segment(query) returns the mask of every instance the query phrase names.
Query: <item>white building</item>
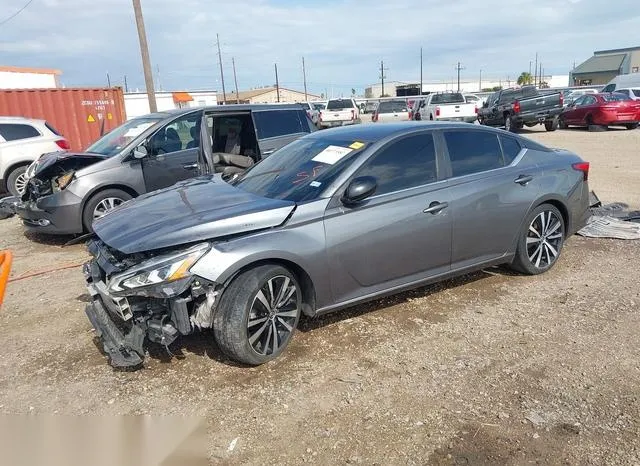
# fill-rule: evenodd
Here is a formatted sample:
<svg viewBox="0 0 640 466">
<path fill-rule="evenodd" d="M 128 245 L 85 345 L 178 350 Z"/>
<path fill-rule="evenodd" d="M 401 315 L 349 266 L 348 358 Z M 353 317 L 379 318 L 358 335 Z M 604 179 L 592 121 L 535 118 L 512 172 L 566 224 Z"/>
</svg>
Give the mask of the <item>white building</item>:
<svg viewBox="0 0 640 466">
<path fill-rule="evenodd" d="M 483 78 L 482 81 L 476 80 L 472 81 L 466 80 L 460 80 L 460 91 L 467 93 L 479 92 L 483 89 L 491 89 L 496 87 L 509 88 L 517 85 L 517 77 L 513 79 L 507 79 Z M 457 80 L 441 80 L 439 81 L 427 81 L 423 82 L 423 93 L 438 92 L 457 91 L 458 87 Z M 550 88 L 556 88 L 567 87 L 569 84 L 569 75 L 560 75 L 558 76 L 545 76 L 542 80 L 548 84 Z M 392 97 L 396 96 L 396 87 L 404 85 L 420 85 L 417 81 L 394 81 L 385 83 L 384 93 Z M 365 97 L 370 98 L 379 98 L 382 94 L 382 88 L 381 83 L 377 83 L 370 86 L 365 89 Z"/>
<path fill-rule="evenodd" d="M 158 111 L 163 111 L 181 108 L 198 107 L 217 105 L 217 95 L 216 91 L 181 91 L 177 92 L 155 92 L 156 102 Z M 148 98 L 147 92 L 130 92 L 124 94 L 125 108 L 127 119 L 130 119 L 150 113 Z"/>
<path fill-rule="evenodd" d="M 39 88 L 55 88 L 59 87 L 59 77 L 62 73 L 58 70 L 52 69 L 32 68 L 28 68 L 9 66 L 0 66 L 0 89 L 16 89 Z"/>
</svg>

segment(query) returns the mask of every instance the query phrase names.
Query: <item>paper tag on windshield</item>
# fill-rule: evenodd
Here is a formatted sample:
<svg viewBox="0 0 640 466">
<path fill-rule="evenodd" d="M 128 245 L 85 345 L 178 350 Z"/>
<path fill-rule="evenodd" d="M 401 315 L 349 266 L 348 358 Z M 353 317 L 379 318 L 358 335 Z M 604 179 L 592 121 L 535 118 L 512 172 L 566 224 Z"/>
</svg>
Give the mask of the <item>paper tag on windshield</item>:
<svg viewBox="0 0 640 466">
<path fill-rule="evenodd" d="M 328 147 L 311 159 L 314 161 L 327 164 L 333 165 L 348 154 L 353 151 L 353 149 L 337 146 L 328 146 Z"/>
<path fill-rule="evenodd" d="M 123 136 L 132 138 L 136 137 L 142 133 L 147 129 L 153 125 L 155 123 L 145 123 L 129 129 Z"/>
</svg>

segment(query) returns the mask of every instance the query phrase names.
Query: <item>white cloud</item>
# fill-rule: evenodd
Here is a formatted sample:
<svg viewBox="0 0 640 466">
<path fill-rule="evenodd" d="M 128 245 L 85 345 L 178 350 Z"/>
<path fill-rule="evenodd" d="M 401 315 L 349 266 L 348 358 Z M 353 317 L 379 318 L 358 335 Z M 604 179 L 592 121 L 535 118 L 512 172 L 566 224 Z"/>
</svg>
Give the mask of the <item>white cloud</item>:
<svg viewBox="0 0 640 466">
<path fill-rule="evenodd" d="M 628 42 L 640 19 L 635 0 L 619 0 L 614 11 L 603 1 L 513 0 L 509 2 L 495 0 L 442 2 L 435 0 L 329 0 L 307 4 L 290 0 L 235 0 L 231 2 L 212 2 L 204 0 L 142 0 L 154 68 L 159 65 L 163 88 L 220 88 L 215 44 L 216 32 L 220 33 L 226 77 L 231 84 L 231 57 L 235 56 L 240 86 L 244 88 L 274 83 L 273 64 L 277 61 L 282 85 L 292 87 L 302 86 L 301 57 L 306 57 L 309 86 L 317 93 L 334 86 L 344 92 L 377 81 L 379 62 L 384 58 L 388 80 L 417 79 L 419 47 L 424 46 L 425 79 L 452 79 L 456 61 L 462 61 L 466 74 L 476 77 L 479 68 L 487 78 L 513 76 L 527 68 L 537 51 L 548 73 L 567 74 L 573 61 L 581 62 L 592 54 L 593 50 L 638 45 Z M 78 0 L 39 0 L 0 30 L 0 53 L 5 64 L 62 68 L 65 84 L 102 85 L 108 70 L 114 82 L 127 73 L 129 83 L 137 87 L 143 84 L 133 10 L 129 0 L 104 0 L 90 3 Z M 4 12 L 14 11 L 23 4 L 22 0 L 5 0 Z"/>
</svg>

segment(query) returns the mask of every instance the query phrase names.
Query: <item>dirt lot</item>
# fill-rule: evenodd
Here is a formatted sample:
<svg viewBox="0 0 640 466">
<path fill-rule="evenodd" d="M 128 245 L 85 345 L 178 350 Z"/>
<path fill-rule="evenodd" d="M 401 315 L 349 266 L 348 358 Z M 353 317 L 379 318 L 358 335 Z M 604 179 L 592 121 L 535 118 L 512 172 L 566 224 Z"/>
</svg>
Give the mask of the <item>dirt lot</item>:
<svg viewBox="0 0 640 466">
<path fill-rule="evenodd" d="M 553 270 L 540 277 L 524 277 L 493 269 L 362 306 L 319 320 L 307 320 L 282 359 L 259 368 L 238 367 L 223 359 L 208 333 L 172 346 L 173 360 L 160 350 L 148 359 L 144 370 L 132 373 L 113 372 L 94 344 L 92 331 L 83 311 L 87 296 L 78 266 L 10 283 L 0 319 L 0 413 L 19 413 L 200 415 L 206 417 L 209 433 L 209 453 L 214 462 L 259 464 L 338 463 L 387 464 L 640 464 L 640 243 L 572 237 L 567 243 L 561 260 Z M 591 186 L 604 202 L 623 201 L 640 210 L 640 130 L 597 133 L 574 130 L 551 133 L 532 131 L 526 135 L 551 146 L 570 148 L 591 162 Z M 82 245 L 61 248 L 62 240 L 25 237 L 18 219 L 0 221 L 0 247 L 15 251 L 14 278 L 26 273 L 80 263 L 87 257 Z"/>
</svg>

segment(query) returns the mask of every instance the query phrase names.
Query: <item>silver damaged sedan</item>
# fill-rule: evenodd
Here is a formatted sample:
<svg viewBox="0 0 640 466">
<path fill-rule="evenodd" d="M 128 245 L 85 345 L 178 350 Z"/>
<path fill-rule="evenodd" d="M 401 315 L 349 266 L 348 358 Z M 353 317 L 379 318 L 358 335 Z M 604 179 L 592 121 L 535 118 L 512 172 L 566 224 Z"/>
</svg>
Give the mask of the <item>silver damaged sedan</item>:
<svg viewBox="0 0 640 466">
<path fill-rule="evenodd" d="M 138 197 L 95 222 L 95 235 L 87 245 L 94 258 L 83 268 L 92 300 L 86 311 L 113 366 L 123 368 L 141 367 L 147 344 L 169 346 L 179 337 L 210 328 L 219 347 L 233 360 L 250 365 L 262 364 L 279 356 L 291 341 L 301 316 L 312 317 L 383 296 L 498 264 L 506 264 L 525 275 L 547 272 L 559 259 L 564 241 L 585 224 L 588 213 L 588 163 L 571 152 L 551 148 L 505 131 L 460 123 L 411 122 L 385 125 L 361 125 L 313 133 L 291 143 L 237 177 L 224 180 L 220 175 L 199 177 Z"/>
</svg>

